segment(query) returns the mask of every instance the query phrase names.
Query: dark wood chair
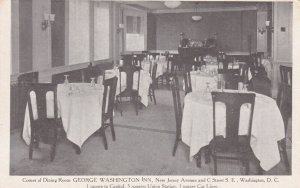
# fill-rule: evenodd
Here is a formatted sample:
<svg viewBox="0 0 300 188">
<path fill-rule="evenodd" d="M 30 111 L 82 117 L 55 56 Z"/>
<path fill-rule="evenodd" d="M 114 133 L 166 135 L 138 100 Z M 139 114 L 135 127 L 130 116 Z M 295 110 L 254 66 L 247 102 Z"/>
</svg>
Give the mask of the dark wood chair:
<svg viewBox="0 0 300 188">
<path fill-rule="evenodd" d="M 116 77 L 112 77 L 114 78 L 111 78 L 104 80 L 103 84 L 104 86 L 104 90 L 102 104 L 102 125 L 100 129 L 100 133 L 103 138 L 104 146 L 107 151 L 108 148 L 107 141 L 105 133 L 105 129 L 110 126 L 113 140 L 114 142 L 116 139 L 113 121 L 113 113 L 115 101 L 116 91 L 117 86 L 117 82 L 118 78 Z"/>
<path fill-rule="evenodd" d="M 23 127 L 24 121 L 25 110 L 27 102 L 27 94 L 28 88 L 31 83 L 38 83 L 39 79 L 39 73 L 37 72 L 28 72 L 30 73 L 25 73 L 20 75 L 17 80 L 17 84 L 11 87 L 11 127 Z"/>
<path fill-rule="evenodd" d="M 251 80 L 249 84 L 249 90 L 254 91 L 257 93 L 258 93 L 271 97 L 271 82 L 268 77 L 264 76 L 254 76 Z"/>
<path fill-rule="evenodd" d="M 277 100 L 277 104 L 279 105 L 281 101 L 282 91 L 281 85 L 282 86 L 283 84 L 282 83 L 284 83 L 291 86 L 292 88 L 292 67 L 288 67 L 286 66 L 280 65 L 279 69 L 280 73 L 281 82 L 279 85 L 278 89 Z"/>
<path fill-rule="evenodd" d="M 31 139 L 29 149 L 29 159 L 32 159 L 34 146 L 38 147 L 40 139 L 41 137 L 45 143 L 51 143 L 51 152 L 50 157 L 52 162 L 54 160 L 56 147 L 57 135 L 57 130 L 59 122 L 57 111 L 57 88 L 56 84 L 40 83 L 38 84 L 30 84 L 28 91 L 28 105 L 30 121 L 31 131 Z M 47 105 L 53 105 L 53 114 L 47 111 Z M 47 100 L 47 96 L 52 96 L 52 100 Z M 34 97 L 36 101 L 35 105 L 31 102 L 34 101 Z M 36 110 L 37 114 L 34 114 L 34 109 Z M 35 98 L 34 96 L 35 93 Z"/>
<path fill-rule="evenodd" d="M 172 80 L 171 86 L 173 99 L 174 108 L 176 124 L 176 136 L 175 143 L 173 149 L 172 155 L 175 156 L 179 141 L 181 141 L 181 131 L 182 115 L 182 111 L 181 100 L 180 96 L 179 87 L 178 79 L 175 75 Z"/>
<path fill-rule="evenodd" d="M 281 112 L 285 128 L 285 135 L 286 135 L 288 126 L 288 121 L 292 116 L 292 87 L 286 83 L 282 82 L 284 83 L 281 83 L 282 92 L 281 93 L 281 100 L 279 104 L 279 108 Z M 286 138 L 280 141 L 279 142 L 279 150 L 282 158 L 285 164 L 286 170 L 288 172 L 292 171 L 291 170 L 287 155 L 286 146 Z"/>
<path fill-rule="evenodd" d="M 145 54 L 134 54 L 133 57 L 132 62 L 133 60 L 132 64 L 133 62 L 133 65 L 137 66 L 141 66 L 141 62 L 143 61 L 146 56 Z"/>
<path fill-rule="evenodd" d="M 210 149 L 214 164 L 214 175 L 218 175 L 217 168 L 217 159 L 221 159 L 238 160 L 242 161 L 243 165 L 244 165 L 246 170 L 246 174 L 249 174 L 249 158 L 252 154 L 252 150 L 250 144 L 251 133 L 252 125 L 253 113 L 255 101 L 255 94 L 251 93 L 234 93 L 216 92 L 212 92 L 213 108 L 213 138 L 210 144 Z M 221 102 L 225 104 L 226 108 L 226 131 L 225 136 L 221 136 L 216 134 L 216 102 Z M 240 110 L 241 106 L 246 103 L 251 105 L 250 112 L 250 118 L 249 123 L 248 130 L 246 135 L 239 135 L 239 124 Z"/>
<path fill-rule="evenodd" d="M 157 62 L 159 59 L 160 53 L 152 52 L 150 52 L 149 55 L 153 57 L 153 62 Z"/>
<path fill-rule="evenodd" d="M 151 73 L 152 82 L 149 87 L 149 94 L 148 94 L 150 98 L 151 102 L 152 101 L 152 97 L 155 105 L 156 103 L 155 90 L 157 87 L 156 73 L 157 71 L 157 63 L 154 63 Z"/>
<path fill-rule="evenodd" d="M 95 78 L 95 81 L 97 81 L 98 76 L 103 75 L 103 77 L 104 77 L 104 73 L 105 73 L 104 69 L 99 67 L 98 65 L 94 65 L 94 66 L 90 63 L 88 67 L 83 69 L 83 79 L 82 81 L 86 83 L 90 83 L 92 78 Z M 103 79 L 104 82 L 104 78 Z"/>
<path fill-rule="evenodd" d="M 141 97 L 139 94 L 140 75 L 140 73 L 141 67 L 128 64 L 125 65 L 119 68 L 119 74 L 120 82 L 119 80 L 120 86 L 120 93 L 116 96 L 117 102 L 118 104 L 122 102 L 122 98 L 124 97 L 126 98 L 130 98 L 133 103 L 135 104 L 136 114 L 137 116 L 138 114 L 138 108 L 140 104 L 141 106 Z M 122 81 L 121 77 L 122 73 L 125 73 L 126 75 L 126 87 L 124 91 L 121 91 Z M 133 89 L 134 75 L 134 73 L 137 73 L 138 75 L 137 85 L 137 89 Z M 122 110 L 120 110 L 121 114 L 122 116 Z"/>
<path fill-rule="evenodd" d="M 285 83 L 291 86 L 292 86 L 292 67 L 288 67 L 286 66 L 280 65 L 279 69 L 280 69 L 281 82 Z"/>
<path fill-rule="evenodd" d="M 158 78 L 158 84 L 164 85 L 165 83 L 168 89 L 171 87 L 170 86 L 171 80 L 175 74 L 176 60 L 178 55 L 176 54 L 170 54 L 168 51 L 164 54 L 166 58 L 167 68 L 165 73 L 163 73 L 163 75 Z"/>
<path fill-rule="evenodd" d="M 132 66 L 133 64 L 134 55 L 132 54 L 125 54 L 120 56 L 122 56 L 123 64 L 123 66 Z"/>
<path fill-rule="evenodd" d="M 224 52 L 218 52 L 217 58 L 218 66 L 218 70 L 223 69 L 228 69 L 228 65 L 226 57 L 226 53 Z"/>
<path fill-rule="evenodd" d="M 267 76 L 267 73 L 263 65 L 262 64 L 262 60 L 264 53 L 262 52 L 255 52 L 257 53 L 252 53 L 249 58 L 248 64 L 250 65 L 251 72 L 253 76 Z"/>
<path fill-rule="evenodd" d="M 239 75 L 240 77 L 243 82 L 244 83 L 248 83 L 249 81 L 248 75 L 249 71 L 249 69 L 248 64 L 241 64 L 239 67 Z"/>
<path fill-rule="evenodd" d="M 184 76 L 185 93 L 185 95 L 191 92 L 192 92 L 192 87 L 191 78 L 190 71 L 185 71 Z"/>
</svg>

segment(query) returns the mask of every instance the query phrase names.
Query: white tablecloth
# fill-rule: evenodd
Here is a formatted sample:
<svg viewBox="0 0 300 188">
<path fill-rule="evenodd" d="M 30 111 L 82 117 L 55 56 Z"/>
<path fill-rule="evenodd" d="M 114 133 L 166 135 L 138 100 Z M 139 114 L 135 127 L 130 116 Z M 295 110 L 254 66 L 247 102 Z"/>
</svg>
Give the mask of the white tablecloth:
<svg viewBox="0 0 300 188">
<path fill-rule="evenodd" d="M 192 71 L 190 72 L 191 78 L 192 90 L 195 91 L 201 91 L 206 90 L 209 85 L 210 90 L 211 89 L 217 89 L 217 81 L 218 81 L 216 76 L 212 76 L 208 73 L 201 71 Z M 183 90 L 185 90 L 185 84 L 183 84 Z"/>
<path fill-rule="evenodd" d="M 251 146 L 255 155 L 260 162 L 261 167 L 265 170 L 269 170 L 273 167 L 280 161 L 280 157 L 277 142 L 285 137 L 284 130 L 284 126 L 281 114 L 277 106 L 276 101 L 264 95 L 256 94 L 256 99 L 255 103 L 252 128 Z M 204 95 L 203 92 L 192 92 L 185 96 L 184 104 L 185 104 L 183 113 L 182 124 L 182 141 L 190 147 L 190 159 L 204 146 L 208 145 L 213 137 L 213 112 L 212 101 L 210 93 Z M 220 103 L 217 106 L 216 116 L 217 134 L 225 135 L 225 105 Z M 250 110 L 249 106 L 246 105 L 241 108 L 240 123 L 240 128 L 239 133 L 241 134 L 245 133 L 247 127 L 247 123 L 249 119 Z"/>
<path fill-rule="evenodd" d="M 75 144 L 81 147 L 85 140 L 101 127 L 102 113 L 102 108 L 103 86 L 98 85 L 92 86 L 88 83 L 71 83 L 66 85 L 64 84 L 59 84 L 57 90 L 58 115 L 62 118 L 62 123 L 68 139 Z M 29 115 L 28 106 L 26 107 L 25 116 L 23 134 L 23 138 L 27 144 L 30 144 L 30 140 L 31 134 L 30 129 L 30 122 Z M 53 95 L 48 98 L 47 97 L 47 101 L 53 101 Z M 53 112 L 49 114 L 48 117 L 53 117 Z"/>
<path fill-rule="evenodd" d="M 149 87 L 152 82 L 152 80 L 149 72 L 141 69 L 140 74 L 139 93 L 139 94 L 141 97 L 141 103 L 145 105 L 146 106 L 148 106 L 148 95 Z M 118 79 L 116 94 L 117 96 L 120 92 L 120 85 L 119 70 L 117 69 L 112 69 L 110 70 L 106 70 L 105 73 L 105 78 L 110 78 L 117 75 Z M 122 78 L 121 85 L 121 91 L 125 91 L 124 90 L 126 87 L 126 73 L 122 72 L 121 75 L 121 80 Z M 138 83 L 138 72 L 134 73 L 133 89 L 137 89 Z"/>
<path fill-rule="evenodd" d="M 167 64 L 166 57 L 164 56 L 159 56 L 158 60 L 154 62 L 152 59 L 152 69 L 155 62 L 156 64 L 157 62 L 157 66 L 156 77 L 157 79 L 158 77 L 163 75 L 167 70 Z M 148 72 L 150 72 L 150 60 L 144 60 L 141 64 L 141 65 L 143 69 L 144 70 Z"/>
<path fill-rule="evenodd" d="M 262 65 L 265 69 L 267 73 L 268 78 L 271 80 L 272 80 L 272 64 L 270 59 L 262 59 Z"/>
</svg>

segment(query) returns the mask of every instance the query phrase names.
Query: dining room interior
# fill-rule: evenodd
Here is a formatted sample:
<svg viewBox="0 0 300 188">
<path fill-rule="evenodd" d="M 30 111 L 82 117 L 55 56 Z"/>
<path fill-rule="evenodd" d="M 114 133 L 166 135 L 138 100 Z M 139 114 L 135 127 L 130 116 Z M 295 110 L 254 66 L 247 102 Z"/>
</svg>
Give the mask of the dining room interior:
<svg viewBox="0 0 300 188">
<path fill-rule="evenodd" d="M 10 150 L 9 159 L 10 175 L 193 175 L 292 175 L 292 112 L 293 32 L 293 2 L 259 1 L 244 2 L 231 1 L 128 1 L 73 0 L 11 0 L 11 51 L 10 94 Z"/>
</svg>

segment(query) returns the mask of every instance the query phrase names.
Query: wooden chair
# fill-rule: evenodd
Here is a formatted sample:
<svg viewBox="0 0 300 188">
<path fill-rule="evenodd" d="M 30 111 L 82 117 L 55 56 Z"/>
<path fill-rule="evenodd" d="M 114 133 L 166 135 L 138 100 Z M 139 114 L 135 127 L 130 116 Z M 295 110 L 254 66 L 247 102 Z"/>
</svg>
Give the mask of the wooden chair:
<svg viewBox="0 0 300 188">
<path fill-rule="evenodd" d="M 288 121 L 291 116 L 292 118 L 292 87 L 286 83 L 282 82 L 281 85 L 282 92 L 281 93 L 281 98 L 279 106 L 279 108 L 281 112 L 284 123 L 285 129 L 285 134 L 286 136 L 288 125 Z M 282 158 L 285 164 L 286 170 L 288 172 L 292 171 L 291 170 L 287 155 L 286 146 L 286 138 L 278 142 L 279 146 L 279 150 Z"/>
<path fill-rule="evenodd" d="M 132 66 L 133 64 L 134 55 L 132 54 L 124 54 L 123 56 L 122 54 L 123 66 Z"/>
<path fill-rule="evenodd" d="M 133 65 L 137 66 L 141 66 L 141 62 L 143 61 L 146 56 L 145 54 L 134 54 L 133 57 L 132 62 L 133 60 L 132 64 L 133 62 Z"/>
<path fill-rule="evenodd" d="M 191 78 L 190 71 L 185 71 L 184 76 L 185 93 L 185 95 L 191 92 L 192 92 L 192 87 Z"/>
<path fill-rule="evenodd" d="M 181 141 L 181 131 L 182 115 L 182 111 L 181 100 L 179 90 L 179 86 L 178 79 L 175 75 L 172 80 L 171 86 L 173 99 L 174 108 L 176 124 L 176 136 L 175 143 L 173 149 L 172 155 L 175 156 L 177 148 L 179 141 Z"/>
<path fill-rule="evenodd" d="M 241 79 L 243 82 L 244 83 L 248 83 L 249 81 L 248 76 L 249 68 L 247 64 L 241 64 L 239 67 L 239 75 Z"/>
<path fill-rule="evenodd" d="M 119 80 L 120 88 L 120 93 L 116 96 L 117 102 L 118 103 L 120 103 L 121 102 L 123 97 L 128 98 L 130 98 L 133 103 L 135 104 L 136 114 L 137 116 L 138 114 L 138 108 L 141 103 L 140 104 L 141 98 L 141 97 L 139 94 L 140 75 L 140 73 L 141 67 L 128 64 L 119 68 L 119 74 L 120 82 Z M 121 77 L 122 73 L 125 73 L 126 75 L 126 87 L 124 91 L 121 91 L 122 85 L 122 81 Z M 138 75 L 137 85 L 137 89 L 133 89 L 134 73 L 137 73 Z M 122 116 L 122 110 L 120 110 L 121 114 Z"/>
<path fill-rule="evenodd" d="M 151 102 L 152 101 L 152 97 L 155 105 L 156 105 L 155 89 L 157 88 L 156 71 L 157 73 L 157 63 L 154 63 L 153 67 L 151 72 L 152 72 L 151 76 L 152 80 L 152 82 L 149 87 L 149 94 L 148 94 L 150 98 Z"/>
<path fill-rule="evenodd" d="M 246 169 L 246 174 L 249 174 L 249 158 L 252 153 L 252 150 L 250 144 L 251 133 L 252 125 L 253 113 L 255 101 L 255 94 L 249 93 L 234 93 L 216 92 L 212 92 L 213 108 L 213 138 L 210 144 L 210 149 L 214 164 L 214 175 L 218 175 L 217 168 L 217 159 L 221 159 L 238 160 L 242 161 Z M 216 102 L 221 102 L 225 104 L 226 108 L 226 131 L 225 136 L 221 136 L 216 134 Z M 240 110 L 241 106 L 246 103 L 251 104 L 250 113 L 250 118 L 249 123 L 248 130 L 246 135 L 239 135 L 239 124 Z"/>
<path fill-rule="evenodd" d="M 249 84 L 250 89 L 248 90 L 255 91 L 257 93 L 258 93 L 271 97 L 271 82 L 268 77 L 264 76 L 254 76 L 251 80 Z"/>
<path fill-rule="evenodd" d="M 267 71 L 266 73 L 265 69 L 262 64 L 262 60 L 264 53 L 262 52 L 257 52 L 252 54 L 251 54 L 249 58 L 248 64 L 250 65 L 251 72 L 253 76 L 267 76 Z"/>
<path fill-rule="evenodd" d="M 176 73 L 175 74 L 175 69 L 177 57 L 179 55 L 175 54 L 166 53 L 167 70 L 166 71 L 161 77 L 161 83 L 163 86 L 165 82 L 166 84 L 168 89 L 170 88 L 170 84 L 173 77 Z"/>
<path fill-rule="evenodd" d="M 159 59 L 160 53 L 150 52 L 149 55 L 153 57 L 153 62 L 157 62 Z"/>
<path fill-rule="evenodd" d="M 277 97 L 277 104 L 279 105 L 281 101 L 282 91 L 281 85 L 282 86 L 283 84 L 281 83 L 284 83 L 291 86 L 292 88 L 292 67 L 288 67 L 286 66 L 280 65 L 279 70 L 280 70 L 281 84 L 279 84 L 278 92 Z"/>
<path fill-rule="evenodd" d="M 103 75 L 104 78 L 104 74 L 105 72 L 102 67 L 101 69 L 99 66 L 95 65 L 94 66 L 90 63 L 88 67 L 83 69 L 83 76 L 84 74 L 83 82 L 88 83 L 92 82 L 91 81 L 91 78 L 95 78 L 95 81 L 97 81 L 98 76 Z"/>
<path fill-rule="evenodd" d="M 102 125 L 100 129 L 100 134 L 102 135 L 104 143 L 104 146 L 107 151 L 108 148 L 107 141 L 105 133 L 105 129 L 110 126 L 113 140 L 114 142 L 116 139 L 113 121 L 113 113 L 115 101 L 116 91 L 117 86 L 117 82 L 118 78 L 116 77 L 114 77 L 109 79 L 104 80 L 103 84 L 104 86 L 104 90 L 102 104 Z M 109 121 L 108 123 L 106 122 Z"/>
<path fill-rule="evenodd" d="M 218 52 L 217 58 L 218 66 L 218 71 L 220 70 L 222 71 L 224 69 L 228 69 L 228 63 L 227 61 L 225 52 Z"/>
<path fill-rule="evenodd" d="M 288 67 L 286 66 L 280 65 L 279 69 L 280 69 L 281 82 L 285 83 L 291 86 L 292 86 L 292 67 Z"/>
<path fill-rule="evenodd" d="M 11 94 L 11 105 L 12 103 L 11 107 L 11 118 L 16 119 L 15 123 L 18 124 L 15 126 L 19 127 L 23 127 L 24 122 L 24 118 L 27 101 L 27 95 L 28 89 L 30 84 L 34 83 L 38 83 L 39 79 L 39 73 L 37 72 L 28 72 L 30 73 L 25 73 L 20 75 L 18 78 L 18 82 L 16 86 L 13 90 Z"/>
<path fill-rule="evenodd" d="M 32 159 L 34 146 L 38 148 L 40 138 L 43 138 L 43 141 L 51 144 L 51 152 L 50 157 L 52 162 L 54 160 L 56 147 L 57 135 L 57 130 L 59 122 L 57 111 L 57 89 L 55 84 L 38 83 L 40 84 L 30 84 L 28 91 L 28 105 L 30 121 L 31 131 L 31 139 L 29 149 L 29 159 Z M 53 105 L 53 114 L 47 111 L 47 105 Z M 52 95 L 52 100 L 47 99 L 47 95 L 50 98 Z M 32 101 L 36 101 L 35 103 Z"/>
</svg>

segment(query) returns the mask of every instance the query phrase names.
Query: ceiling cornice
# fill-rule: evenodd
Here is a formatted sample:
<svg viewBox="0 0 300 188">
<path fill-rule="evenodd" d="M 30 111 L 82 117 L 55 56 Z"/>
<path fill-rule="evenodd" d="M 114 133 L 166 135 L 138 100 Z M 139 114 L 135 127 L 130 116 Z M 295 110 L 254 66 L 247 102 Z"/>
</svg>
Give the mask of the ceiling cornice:
<svg viewBox="0 0 300 188">
<path fill-rule="evenodd" d="M 244 11 L 255 10 L 259 9 L 255 6 L 248 6 L 246 7 L 233 7 L 215 8 L 197 8 L 197 12 L 219 12 L 236 11 Z M 156 10 L 150 11 L 155 14 L 173 13 L 195 13 L 195 9 L 164 9 L 160 10 Z"/>
</svg>

